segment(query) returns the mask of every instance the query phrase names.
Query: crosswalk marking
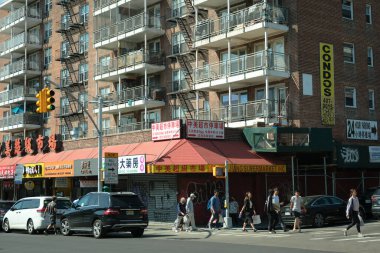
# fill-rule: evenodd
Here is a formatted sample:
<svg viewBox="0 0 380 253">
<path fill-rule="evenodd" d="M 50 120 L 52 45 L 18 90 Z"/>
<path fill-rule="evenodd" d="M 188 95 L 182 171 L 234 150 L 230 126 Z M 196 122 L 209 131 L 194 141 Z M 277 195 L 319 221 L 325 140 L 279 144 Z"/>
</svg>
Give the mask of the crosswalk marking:
<svg viewBox="0 0 380 253">
<path fill-rule="evenodd" d="M 380 239 L 372 239 L 374 240 L 369 240 L 359 241 L 357 241 L 361 243 L 372 242 L 376 242 L 380 241 Z"/>
</svg>

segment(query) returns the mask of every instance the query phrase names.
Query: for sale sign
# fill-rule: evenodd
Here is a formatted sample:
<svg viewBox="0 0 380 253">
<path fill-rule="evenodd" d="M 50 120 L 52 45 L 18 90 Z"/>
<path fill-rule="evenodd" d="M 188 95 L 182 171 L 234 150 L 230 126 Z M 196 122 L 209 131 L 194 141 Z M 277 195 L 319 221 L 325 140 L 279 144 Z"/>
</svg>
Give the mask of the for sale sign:
<svg viewBox="0 0 380 253">
<path fill-rule="evenodd" d="M 351 119 L 347 119 L 347 139 L 364 140 L 378 140 L 378 138 L 377 121 L 356 120 Z"/>
</svg>

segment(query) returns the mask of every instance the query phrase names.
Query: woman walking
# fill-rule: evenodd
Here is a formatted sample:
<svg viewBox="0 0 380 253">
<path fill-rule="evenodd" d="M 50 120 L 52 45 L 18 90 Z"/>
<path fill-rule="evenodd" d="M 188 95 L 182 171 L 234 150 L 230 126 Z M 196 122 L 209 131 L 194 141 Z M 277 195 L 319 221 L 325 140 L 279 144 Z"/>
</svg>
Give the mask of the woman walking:
<svg viewBox="0 0 380 253">
<path fill-rule="evenodd" d="M 240 216 L 244 218 L 244 221 L 242 229 L 243 232 L 247 232 L 246 225 L 247 227 L 247 224 L 251 226 L 254 232 L 258 231 L 257 230 L 254 226 L 252 218 L 252 215 L 256 215 L 256 211 L 255 210 L 251 192 L 247 192 L 244 199 L 244 204 L 240 212 Z"/>
<path fill-rule="evenodd" d="M 363 236 L 360 229 L 360 221 L 358 216 L 359 214 L 359 201 L 357 197 L 357 192 L 355 189 L 351 189 L 350 191 L 350 195 L 351 195 L 348 201 L 346 211 L 346 215 L 347 219 L 351 219 L 351 224 L 349 224 L 347 228 L 344 231 L 344 235 L 347 236 L 348 232 L 349 229 L 355 225 L 356 225 L 357 230 L 358 234 L 358 237 L 363 237 Z"/>
</svg>

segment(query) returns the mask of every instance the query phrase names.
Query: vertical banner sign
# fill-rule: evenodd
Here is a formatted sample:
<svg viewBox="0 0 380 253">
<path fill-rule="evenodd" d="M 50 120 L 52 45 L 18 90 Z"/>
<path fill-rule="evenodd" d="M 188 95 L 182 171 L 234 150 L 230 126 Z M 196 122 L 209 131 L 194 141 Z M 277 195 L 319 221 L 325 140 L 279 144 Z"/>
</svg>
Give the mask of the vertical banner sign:
<svg viewBox="0 0 380 253">
<path fill-rule="evenodd" d="M 320 69 L 321 91 L 321 115 L 322 125 L 326 125 L 330 126 L 335 125 L 335 105 L 334 82 L 334 65 L 333 48 L 333 44 L 320 43 Z"/>
<path fill-rule="evenodd" d="M 104 164 L 105 169 L 104 180 L 105 185 L 106 184 L 118 184 L 118 153 L 108 153 L 106 151 L 105 155 Z"/>
</svg>

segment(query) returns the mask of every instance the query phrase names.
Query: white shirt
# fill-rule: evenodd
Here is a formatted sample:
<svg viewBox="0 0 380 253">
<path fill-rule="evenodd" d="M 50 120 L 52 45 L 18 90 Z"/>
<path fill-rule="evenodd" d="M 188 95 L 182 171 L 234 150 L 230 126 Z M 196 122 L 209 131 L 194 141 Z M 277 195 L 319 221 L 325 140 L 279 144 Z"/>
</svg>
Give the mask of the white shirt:
<svg viewBox="0 0 380 253">
<path fill-rule="evenodd" d="M 301 212 L 301 208 L 302 198 L 301 196 L 296 197 L 298 196 L 292 196 L 291 200 L 289 201 L 294 204 L 293 205 L 292 211 Z"/>
</svg>

